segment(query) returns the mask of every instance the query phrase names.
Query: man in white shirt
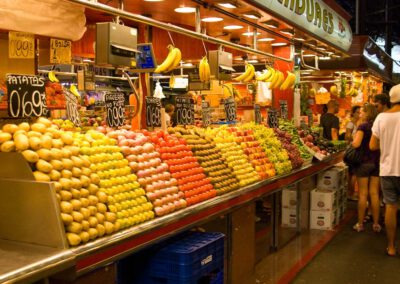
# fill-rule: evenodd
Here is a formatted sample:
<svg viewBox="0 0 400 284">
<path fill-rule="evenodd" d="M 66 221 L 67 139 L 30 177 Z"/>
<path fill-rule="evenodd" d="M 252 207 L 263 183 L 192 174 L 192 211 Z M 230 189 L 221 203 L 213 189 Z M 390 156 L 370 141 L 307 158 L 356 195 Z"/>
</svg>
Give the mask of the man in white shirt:
<svg viewBox="0 0 400 284">
<path fill-rule="evenodd" d="M 391 89 L 389 94 L 392 107 L 388 110 L 379 114 L 375 120 L 372 129 L 372 136 L 370 142 L 370 150 L 381 150 L 380 161 L 380 178 L 384 199 L 386 205 L 385 218 L 385 223 L 388 242 L 387 253 L 390 256 L 395 256 L 397 253 L 395 244 L 397 220 L 397 216 L 398 204 L 400 196 L 400 110 L 400 84 L 395 86 Z"/>
</svg>

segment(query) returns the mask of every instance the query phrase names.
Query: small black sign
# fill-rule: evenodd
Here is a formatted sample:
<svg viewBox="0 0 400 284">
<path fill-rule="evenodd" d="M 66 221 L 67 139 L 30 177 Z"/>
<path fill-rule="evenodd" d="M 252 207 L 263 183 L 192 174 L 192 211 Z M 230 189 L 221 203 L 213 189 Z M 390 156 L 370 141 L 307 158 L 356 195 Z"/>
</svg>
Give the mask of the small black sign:
<svg viewBox="0 0 400 284">
<path fill-rule="evenodd" d="M 280 100 L 279 102 L 280 104 L 281 118 L 285 120 L 287 120 L 288 116 L 288 104 L 287 100 Z"/>
<path fill-rule="evenodd" d="M 162 104 L 161 106 L 161 101 L 159 98 L 151 97 L 146 97 L 146 127 L 161 127 L 161 110 Z"/>
<path fill-rule="evenodd" d="M 211 111 L 212 111 L 210 107 L 209 108 L 209 103 L 205 101 L 202 101 L 202 123 L 203 127 L 207 127 L 208 126 L 211 124 Z"/>
<path fill-rule="evenodd" d="M 63 92 L 65 97 L 66 103 L 66 113 L 67 119 L 69 119 L 76 127 L 80 127 L 81 125 L 80 116 L 78 108 L 78 100 L 76 96 L 66 88 L 63 88 Z"/>
<path fill-rule="evenodd" d="M 272 108 L 268 110 L 268 124 L 270 128 L 278 128 L 279 126 L 278 115 L 278 111 Z"/>
<path fill-rule="evenodd" d="M 194 123 L 194 105 L 193 100 L 189 97 L 176 97 L 175 101 L 176 111 L 176 116 L 177 124 L 180 125 L 193 125 Z"/>
<path fill-rule="evenodd" d="M 255 118 L 255 123 L 257 124 L 261 124 L 262 122 L 261 108 L 259 104 L 255 104 L 254 106 Z"/>
<path fill-rule="evenodd" d="M 48 112 L 46 104 L 45 85 L 45 79 L 41 77 L 32 75 L 20 75 L 12 74 L 7 76 L 8 111 L 9 116 L 14 118 L 19 117 L 34 117 L 47 116 Z"/>
<path fill-rule="evenodd" d="M 111 127 L 116 127 L 121 126 L 125 124 L 125 101 L 124 94 L 120 92 L 116 92 L 114 93 L 109 93 L 105 94 L 105 103 L 107 118 L 107 124 Z"/>
<path fill-rule="evenodd" d="M 232 122 L 236 121 L 236 106 L 235 101 L 233 97 L 230 97 L 226 99 L 225 98 L 224 105 L 226 116 L 226 121 L 228 122 Z"/>
</svg>

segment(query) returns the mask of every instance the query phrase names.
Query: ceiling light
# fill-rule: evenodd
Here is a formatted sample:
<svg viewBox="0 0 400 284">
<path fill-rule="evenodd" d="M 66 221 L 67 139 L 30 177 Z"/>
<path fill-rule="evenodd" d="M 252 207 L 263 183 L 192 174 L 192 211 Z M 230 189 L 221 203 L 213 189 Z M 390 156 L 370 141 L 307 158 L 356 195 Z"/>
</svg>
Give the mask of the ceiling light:
<svg viewBox="0 0 400 284">
<path fill-rule="evenodd" d="M 244 26 L 236 25 L 227 25 L 229 26 L 225 26 L 224 29 L 229 30 L 233 30 L 242 29 L 243 27 Z"/>
<path fill-rule="evenodd" d="M 208 18 L 204 18 L 200 21 L 207 22 L 218 22 L 223 21 L 223 18 L 217 17 L 206 17 Z"/>
<path fill-rule="evenodd" d="M 340 58 L 341 56 L 337 54 L 332 54 L 331 57 Z"/>
<path fill-rule="evenodd" d="M 180 8 L 175 8 L 174 11 L 180 13 L 194 13 L 196 10 L 196 8 L 192 7 L 178 7 Z"/>
<path fill-rule="evenodd" d="M 277 28 L 279 27 L 279 23 L 275 20 L 271 19 L 263 22 L 262 23 L 271 28 Z"/>
<path fill-rule="evenodd" d="M 185 67 L 191 67 L 194 65 L 192 63 L 188 62 L 187 63 L 183 63 L 182 66 Z"/>
<path fill-rule="evenodd" d="M 271 46 L 286 46 L 287 44 L 288 43 L 280 42 L 275 42 L 277 43 L 272 43 Z"/>
<path fill-rule="evenodd" d="M 268 42 L 273 41 L 276 39 L 272 38 L 261 38 L 257 40 L 260 42 Z"/>
<path fill-rule="evenodd" d="M 318 44 L 317 43 L 315 40 L 311 40 L 306 43 L 313 47 L 314 47 Z"/>
<path fill-rule="evenodd" d="M 303 57 L 314 57 L 317 55 L 313 54 L 303 54 Z"/>
<path fill-rule="evenodd" d="M 318 57 L 320 61 L 321 60 L 329 60 L 332 58 L 328 56 L 321 56 L 323 57 Z"/>
<path fill-rule="evenodd" d="M 218 5 L 225 8 L 231 9 L 238 8 L 238 6 L 236 2 L 237 1 L 233 1 L 225 0 L 226 1 L 222 1 L 216 4 Z"/>
<path fill-rule="evenodd" d="M 254 34 L 254 32 L 244 32 L 246 33 L 242 33 L 242 35 L 247 36 L 253 36 Z M 262 33 L 256 32 L 256 34 L 257 36 L 261 34 Z"/>
<path fill-rule="evenodd" d="M 297 36 L 293 38 L 294 40 L 303 42 L 306 40 L 304 38 Z"/>
<path fill-rule="evenodd" d="M 251 11 L 243 13 L 243 17 L 244 16 L 248 18 L 257 20 L 261 18 L 262 16 L 261 14 L 255 11 Z"/>
<path fill-rule="evenodd" d="M 233 59 L 233 60 L 238 61 L 242 61 L 243 59 L 243 57 L 241 56 L 235 56 Z"/>
<path fill-rule="evenodd" d="M 327 49 L 325 47 L 319 46 L 321 47 L 316 47 L 316 49 L 321 51 L 325 51 Z"/>
<path fill-rule="evenodd" d="M 283 34 L 289 35 L 292 36 L 294 35 L 294 30 L 292 29 L 282 29 L 279 31 Z"/>
<path fill-rule="evenodd" d="M 251 64 L 257 63 L 260 62 L 256 59 L 253 59 L 246 61 Z"/>
</svg>

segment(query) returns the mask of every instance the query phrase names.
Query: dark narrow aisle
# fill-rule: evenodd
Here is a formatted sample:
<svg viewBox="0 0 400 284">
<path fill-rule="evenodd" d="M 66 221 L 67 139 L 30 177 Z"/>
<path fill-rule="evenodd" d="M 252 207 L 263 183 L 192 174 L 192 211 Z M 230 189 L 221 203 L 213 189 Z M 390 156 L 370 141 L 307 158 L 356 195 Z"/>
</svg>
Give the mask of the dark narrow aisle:
<svg viewBox="0 0 400 284">
<path fill-rule="evenodd" d="M 386 242 L 385 231 L 378 234 L 372 231 L 372 223 L 367 223 L 365 232 L 357 233 L 351 228 L 356 221 L 355 215 L 352 220 L 343 226 L 342 230 L 328 243 L 302 271 L 300 271 L 291 283 L 295 284 L 310 283 L 382 283 L 400 283 L 400 273 L 398 273 L 400 266 L 400 256 L 390 257 L 385 254 Z"/>
</svg>

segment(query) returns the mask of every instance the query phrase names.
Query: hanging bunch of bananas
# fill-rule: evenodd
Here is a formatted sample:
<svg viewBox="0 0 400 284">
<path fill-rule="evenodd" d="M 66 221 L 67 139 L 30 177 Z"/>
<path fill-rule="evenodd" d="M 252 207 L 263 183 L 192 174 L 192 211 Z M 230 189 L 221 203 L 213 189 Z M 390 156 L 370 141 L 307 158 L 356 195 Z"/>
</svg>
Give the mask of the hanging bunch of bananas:
<svg viewBox="0 0 400 284">
<path fill-rule="evenodd" d="M 233 78 L 233 80 L 238 82 L 240 81 L 244 82 L 248 82 L 253 79 L 253 78 L 255 75 L 255 69 L 253 65 L 248 63 L 246 63 L 245 70 L 245 72 L 237 77 Z"/>
<path fill-rule="evenodd" d="M 199 73 L 200 81 L 202 82 L 206 82 L 210 81 L 210 68 L 207 57 L 205 55 L 201 60 L 199 66 Z"/>
<path fill-rule="evenodd" d="M 171 89 L 174 88 L 175 82 L 175 76 L 172 74 L 170 77 L 169 82 L 169 86 Z"/>
<path fill-rule="evenodd" d="M 180 49 L 172 45 L 168 45 L 167 47 L 169 51 L 168 55 L 164 61 L 159 65 L 157 67 L 154 72 L 157 73 L 163 73 L 171 71 L 178 66 L 181 60 L 182 55 Z"/>
<path fill-rule="evenodd" d="M 351 86 L 351 88 L 350 86 L 346 92 L 346 96 L 351 96 L 351 97 L 359 95 L 358 94 L 358 89 L 354 88 L 356 87 Z"/>
<path fill-rule="evenodd" d="M 259 81 L 270 82 L 270 89 L 276 88 L 280 88 L 280 90 L 285 90 L 289 88 L 293 88 L 295 81 L 296 77 L 292 72 L 286 71 L 287 73 L 286 79 L 282 72 L 273 68 L 269 66 L 267 66 L 267 71 L 257 77 L 258 82 Z"/>
<path fill-rule="evenodd" d="M 295 83 L 296 77 L 297 76 L 293 73 L 289 71 L 286 71 L 287 75 L 287 76 L 283 83 L 281 84 L 280 89 L 281 90 L 287 90 L 289 88 L 293 88 Z"/>
</svg>

